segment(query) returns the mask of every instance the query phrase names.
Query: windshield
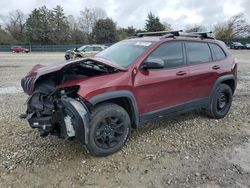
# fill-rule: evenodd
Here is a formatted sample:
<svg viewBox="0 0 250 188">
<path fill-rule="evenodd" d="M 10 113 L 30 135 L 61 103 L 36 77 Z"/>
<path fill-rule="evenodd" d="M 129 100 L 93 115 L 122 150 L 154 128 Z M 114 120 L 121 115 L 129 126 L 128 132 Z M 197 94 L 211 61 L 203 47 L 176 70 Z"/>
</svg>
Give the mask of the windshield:
<svg viewBox="0 0 250 188">
<path fill-rule="evenodd" d="M 141 54 L 147 50 L 152 43 L 150 42 L 145 42 L 127 41 L 123 41 L 115 44 L 101 52 L 96 55 L 96 57 L 100 57 L 108 59 L 121 66 L 126 68 L 127 67 L 133 63 Z"/>
</svg>

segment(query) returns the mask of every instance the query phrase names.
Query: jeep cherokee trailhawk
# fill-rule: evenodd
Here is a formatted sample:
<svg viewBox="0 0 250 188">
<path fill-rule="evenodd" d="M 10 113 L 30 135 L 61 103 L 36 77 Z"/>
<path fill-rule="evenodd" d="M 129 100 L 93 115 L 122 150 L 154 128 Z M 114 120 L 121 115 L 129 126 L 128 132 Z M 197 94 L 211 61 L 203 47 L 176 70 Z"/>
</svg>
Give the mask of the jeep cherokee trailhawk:
<svg viewBox="0 0 250 188">
<path fill-rule="evenodd" d="M 130 131 L 150 121 L 171 115 L 197 109 L 204 109 L 210 117 L 219 119 L 224 117 L 230 109 L 233 94 L 236 88 L 237 61 L 229 52 L 223 42 L 214 39 L 206 33 L 183 33 L 179 31 L 167 32 L 159 32 L 141 33 L 136 36 L 117 43 L 99 53 L 93 58 L 83 58 L 47 66 L 37 64 L 21 81 L 24 91 L 30 96 L 27 102 L 27 112 L 20 117 L 26 118 L 32 128 L 38 128 L 42 137 L 51 134 L 66 139 L 75 139 L 84 145 L 91 154 L 99 156 L 106 156 L 119 150 L 124 144 L 129 135 Z"/>
</svg>

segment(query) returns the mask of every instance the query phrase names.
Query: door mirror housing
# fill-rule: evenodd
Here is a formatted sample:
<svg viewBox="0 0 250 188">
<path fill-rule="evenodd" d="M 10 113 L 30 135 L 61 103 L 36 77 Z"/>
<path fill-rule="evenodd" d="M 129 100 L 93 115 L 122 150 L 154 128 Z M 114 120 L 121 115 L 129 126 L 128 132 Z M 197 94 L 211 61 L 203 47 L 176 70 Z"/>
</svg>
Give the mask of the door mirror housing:
<svg viewBox="0 0 250 188">
<path fill-rule="evenodd" d="M 160 69 L 164 68 L 164 61 L 160 59 L 150 59 L 152 60 L 147 60 L 141 64 L 143 65 L 140 66 L 140 68 L 145 70 L 150 69 Z"/>
</svg>

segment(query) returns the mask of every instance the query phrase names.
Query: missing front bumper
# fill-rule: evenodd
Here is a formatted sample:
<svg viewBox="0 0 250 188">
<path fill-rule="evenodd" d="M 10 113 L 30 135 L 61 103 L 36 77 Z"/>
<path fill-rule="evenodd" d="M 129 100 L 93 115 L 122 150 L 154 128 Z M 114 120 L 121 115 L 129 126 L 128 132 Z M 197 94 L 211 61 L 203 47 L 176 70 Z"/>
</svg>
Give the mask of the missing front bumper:
<svg viewBox="0 0 250 188">
<path fill-rule="evenodd" d="M 47 136 L 48 134 L 57 135 L 62 138 L 66 139 L 70 139 L 74 138 L 78 141 L 83 144 L 88 144 L 89 125 L 90 117 L 89 112 L 87 107 L 81 99 L 74 99 L 66 96 L 62 96 L 57 102 L 56 106 L 49 115 L 45 109 L 47 115 L 41 115 L 41 112 L 37 113 L 33 107 L 32 111 L 28 110 L 25 118 L 27 119 L 31 127 L 39 129 L 41 137 Z M 33 101 L 30 99 L 27 105 L 29 110 L 29 106 L 37 106 L 29 103 Z"/>
</svg>

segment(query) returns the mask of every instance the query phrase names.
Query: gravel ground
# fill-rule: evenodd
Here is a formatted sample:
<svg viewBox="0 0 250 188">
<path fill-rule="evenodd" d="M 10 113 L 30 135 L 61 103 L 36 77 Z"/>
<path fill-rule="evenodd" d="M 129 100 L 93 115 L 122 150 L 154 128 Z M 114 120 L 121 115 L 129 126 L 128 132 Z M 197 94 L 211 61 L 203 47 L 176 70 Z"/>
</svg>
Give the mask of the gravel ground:
<svg viewBox="0 0 250 188">
<path fill-rule="evenodd" d="M 146 127 L 132 132 L 131 137 L 121 151 L 113 155 L 103 158 L 94 157 L 87 154 L 81 145 L 75 142 L 67 141 L 51 136 L 40 138 L 38 132 L 30 128 L 25 120 L 20 120 L 18 115 L 25 111 L 24 103 L 27 97 L 20 88 L 20 80 L 33 65 L 38 63 L 47 64 L 54 62 L 63 61 L 63 53 L 34 53 L 24 54 L 0 53 L 0 183 L 0 187 L 116 187 L 225 187 L 250 187 L 250 101 L 250 51 L 231 51 L 239 59 L 239 77 L 238 86 L 230 112 L 224 119 L 218 120 L 210 119 L 201 113 L 190 113 L 171 119 L 163 120 L 150 124 Z"/>
</svg>

